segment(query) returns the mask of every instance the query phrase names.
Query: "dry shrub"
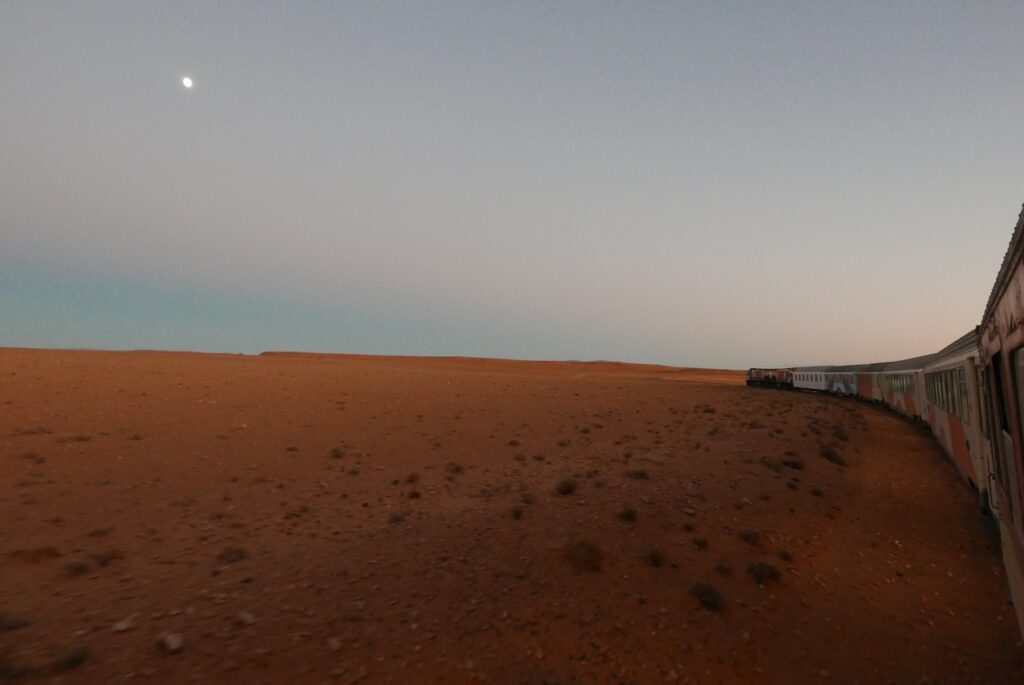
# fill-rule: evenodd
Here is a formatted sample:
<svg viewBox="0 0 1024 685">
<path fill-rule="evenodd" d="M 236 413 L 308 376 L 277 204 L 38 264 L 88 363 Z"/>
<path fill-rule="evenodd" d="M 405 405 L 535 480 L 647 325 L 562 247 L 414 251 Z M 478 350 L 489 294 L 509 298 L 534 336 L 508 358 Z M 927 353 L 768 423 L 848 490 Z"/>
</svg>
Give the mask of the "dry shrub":
<svg viewBox="0 0 1024 685">
<path fill-rule="evenodd" d="M 833 463 L 840 466 L 845 466 L 848 464 L 833 444 L 827 443 L 821 445 L 819 451 L 820 456 Z"/>
<path fill-rule="evenodd" d="M 716 612 L 721 612 L 724 608 L 724 600 L 720 591 L 715 587 L 708 583 L 700 582 L 693 585 L 689 593 L 698 600 L 700 606 L 705 609 Z"/>
<path fill-rule="evenodd" d="M 621 520 L 627 522 L 634 522 L 637 518 L 637 514 L 636 510 L 628 507 L 626 507 L 617 514 L 617 517 Z"/>
<path fill-rule="evenodd" d="M 596 573 L 601 572 L 603 566 L 604 556 L 603 552 L 595 545 L 588 542 L 580 541 L 568 545 L 565 550 L 565 558 L 573 569 L 578 572 L 591 572 Z"/>
<path fill-rule="evenodd" d="M 659 568 L 663 566 L 665 561 L 665 556 L 659 549 L 651 549 L 644 555 L 645 562 L 652 567 Z"/>
<path fill-rule="evenodd" d="M 738 533 L 738 537 L 743 541 L 751 545 L 758 545 L 760 541 L 760 532 L 749 530 L 747 531 L 742 531 Z"/>
<path fill-rule="evenodd" d="M 575 492 L 577 485 L 576 481 L 572 479 L 563 479 L 556 485 L 555 492 L 560 495 L 565 496 L 569 495 Z"/>
<path fill-rule="evenodd" d="M 748 567 L 748 572 L 757 583 L 762 585 L 769 581 L 778 581 L 781 577 L 781 572 L 774 566 L 765 562 L 755 562 Z"/>
</svg>

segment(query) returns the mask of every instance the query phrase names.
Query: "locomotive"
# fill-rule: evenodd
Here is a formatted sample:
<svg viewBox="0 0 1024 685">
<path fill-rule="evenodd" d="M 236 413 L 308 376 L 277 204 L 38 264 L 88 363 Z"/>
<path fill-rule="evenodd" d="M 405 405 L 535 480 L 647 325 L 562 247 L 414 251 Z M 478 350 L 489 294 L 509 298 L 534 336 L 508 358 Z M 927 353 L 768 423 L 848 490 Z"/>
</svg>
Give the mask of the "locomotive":
<svg viewBox="0 0 1024 685">
<path fill-rule="evenodd" d="M 927 425 L 961 474 L 978 494 L 980 509 L 998 522 L 1004 564 L 1020 629 L 1024 634 L 1024 213 L 1022 209 L 979 325 L 935 353 L 897 361 L 858 365 L 795 367 L 780 369 L 751 368 L 747 374 L 747 385 L 817 391 L 855 397 L 884 404 L 907 417 Z"/>
</svg>

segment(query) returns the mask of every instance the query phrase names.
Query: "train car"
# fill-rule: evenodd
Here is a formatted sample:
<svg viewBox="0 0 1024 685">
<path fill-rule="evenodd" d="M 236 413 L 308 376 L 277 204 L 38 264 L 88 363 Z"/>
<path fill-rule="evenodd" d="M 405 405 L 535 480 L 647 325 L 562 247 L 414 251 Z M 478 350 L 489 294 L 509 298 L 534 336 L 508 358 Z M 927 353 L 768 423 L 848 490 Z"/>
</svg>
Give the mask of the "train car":
<svg viewBox="0 0 1024 685">
<path fill-rule="evenodd" d="M 818 367 L 798 367 L 793 369 L 792 374 L 793 379 L 792 383 L 794 388 L 798 389 L 817 390 L 827 390 L 827 383 L 825 377 L 825 371 L 827 367 L 822 366 Z"/>
<path fill-rule="evenodd" d="M 874 399 L 875 375 L 862 370 L 856 373 L 856 395 L 861 398 L 866 399 Z"/>
<path fill-rule="evenodd" d="M 874 402 L 883 402 L 884 400 L 880 375 L 887 363 L 875 363 L 861 367 L 857 374 L 857 395 L 862 399 Z"/>
<path fill-rule="evenodd" d="M 747 370 L 746 383 L 749 386 L 754 386 L 778 388 L 791 388 L 793 383 L 793 370 L 789 368 L 775 369 L 767 369 L 754 367 Z"/>
<path fill-rule="evenodd" d="M 918 357 L 892 362 L 872 365 L 868 368 L 877 369 L 876 380 L 878 387 L 874 391 L 883 403 L 907 417 L 924 421 L 926 416 L 926 401 L 923 369 L 935 355 L 925 355 Z"/>
<path fill-rule="evenodd" d="M 853 396 L 857 395 L 857 390 L 858 376 L 857 371 L 863 366 L 838 366 L 834 367 L 829 367 L 825 374 L 826 390 L 833 394 L 848 396 Z"/>
<path fill-rule="evenodd" d="M 987 413 L 980 397 L 978 331 L 973 329 L 936 354 L 924 369 L 925 392 L 927 405 L 926 417 L 932 432 L 963 475 L 978 491 L 985 509 L 987 501 L 987 475 L 991 470 L 991 444 L 988 437 Z"/>
<path fill-rule="evenodd" d="M 1024 633 L 1024 211 L 1022 211 L 993 288 L 982 319 L 979 341 L 980 381 L 988 409 L 993 468 L 986 476 L 992 513 L 999 523 L 1004 562 L 1020 628 Z"/>
<path fill-rule="evenodd" d="M 863 366 L 818 366 L 816 367 L 802 367 L 794 368 L 792 374 L 794 388 L 800 389 L 824 391 L 840 395 L 857 395 L 857 377 L 856 370 Z"/>
<path fill-rule="evenodd" d="M 765 383 L 766 375 L 765 371 L 767 370 L 753 367 L 748 369 L 746 377 L 746 385 L 751 386 L 759 386 Z"/>
</svg>

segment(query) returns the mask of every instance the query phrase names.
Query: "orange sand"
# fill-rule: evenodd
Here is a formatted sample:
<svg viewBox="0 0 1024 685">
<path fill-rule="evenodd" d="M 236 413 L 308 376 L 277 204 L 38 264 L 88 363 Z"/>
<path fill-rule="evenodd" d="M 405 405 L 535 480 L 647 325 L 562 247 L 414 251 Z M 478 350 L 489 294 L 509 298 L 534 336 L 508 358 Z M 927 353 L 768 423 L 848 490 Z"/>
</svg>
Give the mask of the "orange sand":
<svg viewBox="0 0 1024 685">
<path fill-rule="evenodd" d="M 123 353 L 5 349 L 0 361 L 0 681 L 33 682 L 61 675 L 66 682 L 540 683 L 1024 683 L 1024 655 L 1005 588 L 997 540 L 982 527 L 972 494 L 927 433 L 887 413 L 851 400 L 743 387 L 742 373 L 619 364 L 275 354 L 255 357 L 147 352 Z M 689 592 L 695 583 L 710 583 L 722 594 L 722 611 L 703 609 Z M 782 578 L 758 586 L 746 569 L 759 560 L 775 566 Z M 156 643 L 165 633 L 182 637 L 181 650 L 170 654 Z M 824 443 L 834 444 L 846 467 L 819 456 Z M 576 543 L 591 545 L 574 566 L 568 551 Z M 576 482 L 571 495 L 555 492 L 565 478 Z M 636 512 L 633 522 L 618 517 L 626 507 Z"/>
</svg>

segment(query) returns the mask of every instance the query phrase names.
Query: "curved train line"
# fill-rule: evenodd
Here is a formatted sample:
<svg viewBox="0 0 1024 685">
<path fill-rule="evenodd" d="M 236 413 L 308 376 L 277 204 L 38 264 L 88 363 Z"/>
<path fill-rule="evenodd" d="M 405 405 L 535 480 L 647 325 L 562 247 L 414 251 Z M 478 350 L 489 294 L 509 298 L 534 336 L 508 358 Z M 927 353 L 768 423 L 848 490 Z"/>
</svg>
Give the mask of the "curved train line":
<svg viewBox="0 0 1024 685">
<path fill-rule="evenodd" d="M 979 325 L 936 353 L 903 360 L 860 365 L 800 367 L 770 369 L 752 368 L 747 373 L 747 385 L 812 390 L 857 397 L 883 404 L 910 418 L 926 423 L 966 480 L 976 489 L 983 513 L 997 521 L 1005 567 L 1020 630 L 1024 635 L 1024 212 L 1023 208 Z"/>
</svg>

